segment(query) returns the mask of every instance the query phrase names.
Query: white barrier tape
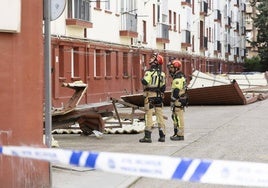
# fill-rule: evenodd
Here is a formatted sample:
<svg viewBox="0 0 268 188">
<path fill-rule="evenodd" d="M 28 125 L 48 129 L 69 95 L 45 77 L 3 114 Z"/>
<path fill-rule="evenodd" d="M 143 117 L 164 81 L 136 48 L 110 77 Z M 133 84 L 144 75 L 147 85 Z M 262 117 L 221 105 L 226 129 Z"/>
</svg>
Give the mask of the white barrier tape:
<svg viewBox="0 0 268 188">
<path fill-rule="evenodd" d="M 268 187 L 268 164 L 263 163 L 243 162 L 232 161 L 214 160 L 191 159 L 187 158 L 178 158 L 163 156 L 118 153 L 100 152 L 94 152 L 70 150 L 43 148 L 22 147 L 12 146 L 0 146 L 0 154 L 42 160 L 55 163 L 65 164 L 93 168 L 109 172 L 118 173 L 139 176 L 163 179 L 175 179 L 185 181 L 216 184 L 235 185 L 251 186 Z"/>
</svg>

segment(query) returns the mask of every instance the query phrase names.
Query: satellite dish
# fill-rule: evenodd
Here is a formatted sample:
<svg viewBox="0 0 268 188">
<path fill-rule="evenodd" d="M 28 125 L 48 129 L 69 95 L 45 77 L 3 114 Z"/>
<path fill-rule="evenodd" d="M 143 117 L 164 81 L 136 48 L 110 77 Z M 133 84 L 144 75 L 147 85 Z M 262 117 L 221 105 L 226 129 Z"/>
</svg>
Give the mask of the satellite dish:
<svg viewBox="0 0 268 188">
<path fill-rule="evenodd" d="M 51 0 L 51 21 L 53 21 L 60 17 L 65 9 L 66 4 L 66 0 Z"/>
</svg>

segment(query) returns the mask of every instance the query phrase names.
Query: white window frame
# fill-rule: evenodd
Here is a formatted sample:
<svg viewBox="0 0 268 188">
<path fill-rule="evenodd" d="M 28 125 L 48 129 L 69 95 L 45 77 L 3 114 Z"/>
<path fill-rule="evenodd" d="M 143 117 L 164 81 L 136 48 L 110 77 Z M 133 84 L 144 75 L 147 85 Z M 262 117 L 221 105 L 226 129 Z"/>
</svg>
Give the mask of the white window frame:
<svg viewBox="0 0 268 188">
<path fill-rule="evenodd" d="M 96 71 L 97 69 L 96 54 L 97 56 L 96 52 L 97 53 L 95 49 L 94 51 L 94 58 L 93 59 L 94 63 L 93 61 L 94 67 L 94 77 L 98 76 L 97 75 Z"/>
<path fill-rule="evenodd" d="M 72 10 L 72 18 L 74 19 L 78 19 L 86 21 L 90 21 L 90 2 L 89 2 L 86 0 L 70 0 L 67 2 L 71 2 Z M 84 10 L 85 8 L 84 12 L 83 17 L 81 17 L 82 15 L 81 10 L 82 12 L 82 5 L 84 2 Z M 75 6 L 77 5 L 78 7 Z"/>
<path fill-rule="evenodd" d="M 106 0 L 105 3 L 105 10 L 111 10 L 111 5 L 110 0 Z"/>
<path fill-rule="evenodd" d="M 74 59 L 74 52 L 75 54 L 73 47 L 71 50 L 71 77 L 74 78 L 74 62 L 75 64 Z"/>
</svg>

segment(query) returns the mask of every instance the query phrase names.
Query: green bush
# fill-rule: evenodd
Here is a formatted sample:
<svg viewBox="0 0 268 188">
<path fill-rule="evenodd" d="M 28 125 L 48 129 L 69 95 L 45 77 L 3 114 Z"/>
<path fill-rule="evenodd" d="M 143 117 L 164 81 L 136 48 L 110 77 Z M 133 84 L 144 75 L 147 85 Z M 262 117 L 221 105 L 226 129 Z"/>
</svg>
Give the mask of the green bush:
<svg viewBox="0 0 268 188">
<path fill-rule="evenodd" d="M 259 56 L 254 56 L 251 58 L 246 58 L 245 61 L 244 68 L 245 72 L 262 72 L 263 70 L 262 63 L 261 65 L 261 60 Z"/>
</svg>

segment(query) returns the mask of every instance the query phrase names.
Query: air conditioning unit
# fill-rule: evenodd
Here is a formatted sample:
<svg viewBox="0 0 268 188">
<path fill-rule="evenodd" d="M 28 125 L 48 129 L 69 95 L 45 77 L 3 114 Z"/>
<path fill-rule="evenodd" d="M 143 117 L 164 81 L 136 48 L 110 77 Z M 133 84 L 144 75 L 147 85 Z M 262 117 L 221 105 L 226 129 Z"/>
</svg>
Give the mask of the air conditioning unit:
<svg viewBox="0 0 268 188">
<path fill-rule="evenodd" d="M 133 38 L 133 41 L 134 45 L 141 45 L 141 44 L 143 41 L 143 37 L 140 33 L 138 36 L 139 37 Z"/>
</svg>

